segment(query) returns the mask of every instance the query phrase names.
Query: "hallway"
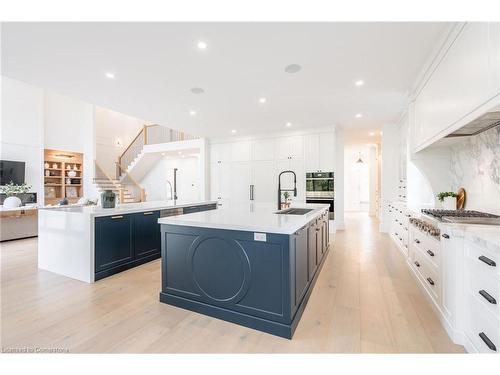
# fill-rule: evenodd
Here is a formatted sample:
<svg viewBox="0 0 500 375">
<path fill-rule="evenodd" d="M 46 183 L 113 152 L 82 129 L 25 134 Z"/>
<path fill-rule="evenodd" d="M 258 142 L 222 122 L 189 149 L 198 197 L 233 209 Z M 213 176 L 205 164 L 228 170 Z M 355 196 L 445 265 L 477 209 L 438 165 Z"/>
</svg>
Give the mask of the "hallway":
<svg viewBox="0 0 500 375">
<path fill-rule="evenodd" d="M 401 254 L 387 235 L 378 232 L 378 222 L 364 213 L 346 213 L 346 230 L 333 236 L 333 244 L 301 321 L 291 341 L 157 302 L 160 285 L 160 261 L 155 261 L 102 280 L 94 284 L 87 284 L 37 269 L 37 238 L 1 243 L 2 348 L 57 347 L 72 353 L 85 352 L 140 352 L 162 353 L 181 352 L 238 353 L 305 352 L 379 353 L 464 352 L 462 347 L 452 344 L 424 296 L 417 286 Z"/>
</svg>

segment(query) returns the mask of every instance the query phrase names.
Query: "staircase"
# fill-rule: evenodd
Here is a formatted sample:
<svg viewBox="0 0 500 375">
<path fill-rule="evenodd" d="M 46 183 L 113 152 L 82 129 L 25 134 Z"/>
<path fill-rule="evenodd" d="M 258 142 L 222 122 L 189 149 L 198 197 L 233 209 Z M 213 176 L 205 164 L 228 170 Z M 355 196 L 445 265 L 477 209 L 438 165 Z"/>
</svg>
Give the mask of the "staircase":
<svg viewBox="0 0 500 375">
<path fill-rule="evenodd" d="M 133 195 L 134 187 L 130 186 L 117 179 L 113 179 L 109 176 L 104 171 L 97 162 L 93 162 L 95 163 L 95 173 L 94 182 L 96 185 L 99 192 L 102 192 L 106 190 L 111 190 L 117 195 L 119 203 L 132 203 L 145 201 L 145 197 L 143 189 L 139 188 L 139 197 L 137 198 Z"/>
<path fill-rule="evenodd" d="M 118 180 L 99 179 L 95 178 L 94 182 L 97 186 L 98 192 L 102 192 L 106 190 L 110 190 L 114 192 L 118 197 L 119 203 L 134 203 L 140 201 L 134 198 L 133 194 Z"/>
</svg>

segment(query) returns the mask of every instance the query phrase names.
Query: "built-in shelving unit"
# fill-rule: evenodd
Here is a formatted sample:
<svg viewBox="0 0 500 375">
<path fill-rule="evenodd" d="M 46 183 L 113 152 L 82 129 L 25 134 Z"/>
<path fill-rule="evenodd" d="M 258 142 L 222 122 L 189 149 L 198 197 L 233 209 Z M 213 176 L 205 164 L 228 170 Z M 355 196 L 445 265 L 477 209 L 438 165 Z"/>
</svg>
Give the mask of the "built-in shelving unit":
<svg viewBox="0 0 500 375">
<path fill-rule="evenodd" d="M 45 204 L 56 204 L 64 198 L 67 198 L 70 203 L 74 203 L 83 196 L 83 186 L 82 182 L 83 176 L 83 154 L 69 151 L 54 150 L 46 149 L 44 153 L 44 192 Z"/>
</svg>

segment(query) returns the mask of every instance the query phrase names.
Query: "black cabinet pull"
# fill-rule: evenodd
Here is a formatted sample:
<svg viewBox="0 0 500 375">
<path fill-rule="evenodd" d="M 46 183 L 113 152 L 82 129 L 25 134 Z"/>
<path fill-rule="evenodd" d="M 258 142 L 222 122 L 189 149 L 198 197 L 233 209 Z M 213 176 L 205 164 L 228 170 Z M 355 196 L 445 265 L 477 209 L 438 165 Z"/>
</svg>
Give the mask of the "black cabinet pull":
<svg viewBox="0 0 500 375">
<path fill-rule="evenodd" d="M 427 280 L 430 285 L 434 286 L 435 284 L 433 280 L 431 279 L 433 278 L 428 277 Z"/>
<path fill-rule="evenodd" d="M 414 242 L 418 244 L 421 242 L 417 239 L 413 240 L 416 241 Z"/>
<path fill-rule="evenodd" d="M 441 237 L 448 239 L 449 239 L 449 235 L 445 233 L 441 235 L 443 236 Z"/>
<path fill-rule="evenodd" d="M 427 253 L 432 257 L 434 257 L 435 254 L 433 254 L 435 253 L 430 250 L 427 250 Z"/>
<path fill-rule="evenodd" d="M 484 290 L 480 290 L 479 293 L 482 297 L 486 299 L 490 304 L 497 304 L 497 302 L 495 298 L 493 297 L 488 293 Z"/>
<path fill-rule="evenodd" d="M 490 259 L 485 256 L 480 256 L 478 259 L 483 262 L 490 266 L 495 267 L 496 267 L 496 265 L 495 261 L 494 261 Z"/>
<path fill-rule="evenodd" d="M 487 336 L 484 332 L 480 332 L 482 333 L 479 333 L 479 336 L 482 340 L 488 347 L 490 350 L 495 351 L 496 351 L 496 347 L 494 344 Z"/>
<path fill-rule="evenodd" d="M 420 267 L 420 265 L 418 261 L 415 261 L 414 264 L 418 267 Z"/>
</svg>

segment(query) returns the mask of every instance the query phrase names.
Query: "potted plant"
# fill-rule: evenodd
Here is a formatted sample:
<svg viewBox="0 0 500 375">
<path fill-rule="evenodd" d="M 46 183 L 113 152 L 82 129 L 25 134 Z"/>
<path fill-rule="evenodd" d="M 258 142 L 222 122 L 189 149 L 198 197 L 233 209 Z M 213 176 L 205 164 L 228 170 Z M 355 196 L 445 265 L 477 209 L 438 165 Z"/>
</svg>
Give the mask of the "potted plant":
<svg viewBox="0 0 500 375">
<path fill-rule="evenodd" d="M 21 207 L 22 203 L 21 199 L 16 195 L 28 193 L 32 186 L 25 183 L 19 185 L 15 185 L 12 181 L 8 184 L 0 187 L 0 192 L 7 196 L 3 203 L 3 208 L 12 208 Z"/>
<path fill-rule="evenodd" d="M 443 209 L 452 210 L 456 210 L 457 205 L 456 200 L 457 194 L 453 192 L 440 192 L 437 196 L 438 199 L 441 203 L 442 201 Z"/>
<path fill-rule="evenodd" d="M 284 201 L 285 199 L 284 204 L 285 208 L 289 208 L 290 207 L 290 203 L 289 199 L 290 197 L 290 193 L 286 191 L 283 193 Z"/>
</svg>

